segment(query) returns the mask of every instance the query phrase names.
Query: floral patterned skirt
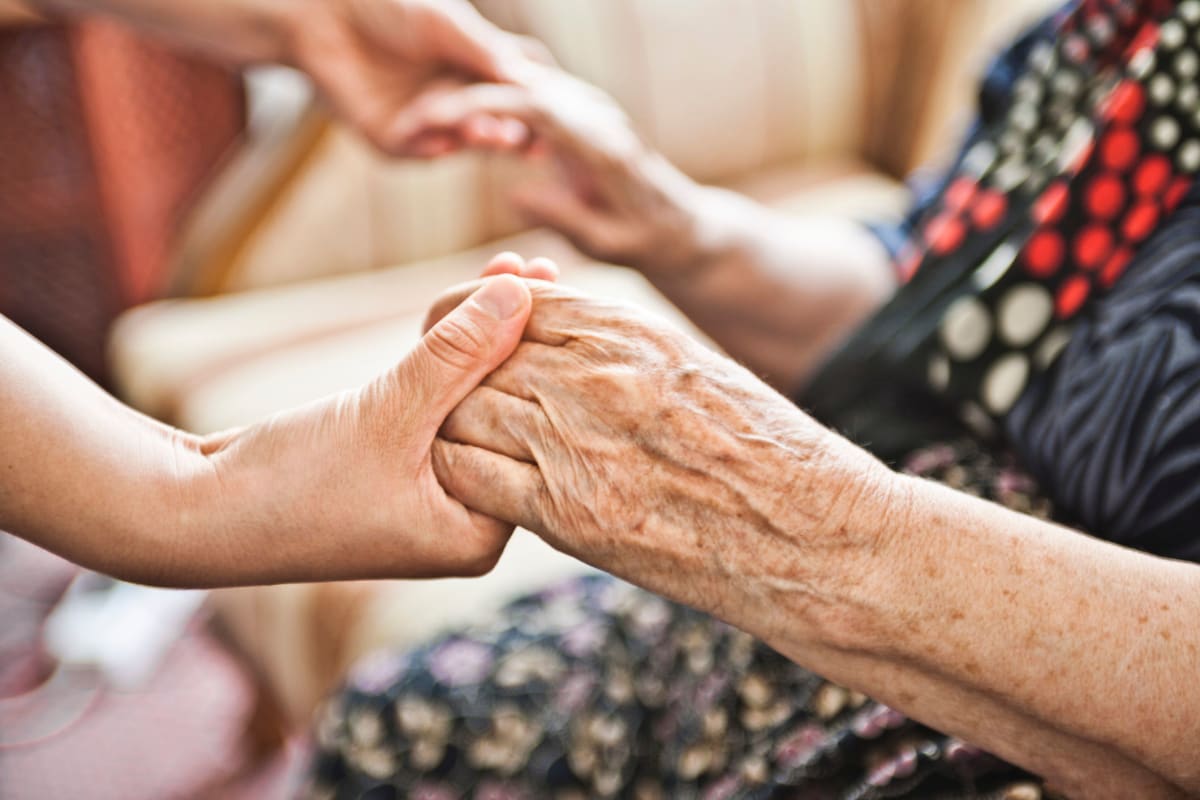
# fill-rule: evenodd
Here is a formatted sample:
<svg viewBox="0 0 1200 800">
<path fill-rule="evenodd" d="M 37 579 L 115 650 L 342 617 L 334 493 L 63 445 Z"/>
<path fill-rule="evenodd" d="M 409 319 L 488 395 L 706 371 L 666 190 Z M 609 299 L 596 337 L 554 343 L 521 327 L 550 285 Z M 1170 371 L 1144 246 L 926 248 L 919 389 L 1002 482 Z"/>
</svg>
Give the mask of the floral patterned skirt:
<svg viewBox="0 0 1200 800">
<path fill-rule="evenodd" d="M 1044 795 L 1039 781 L 962 741 L 917 724 L 896 711 L 802 669 L 748 635 L 710 617 L 606 576 L 592 575 L 512 603 L 499 623 L 451 636 L 410 652 L 377 654 L 357 666 L 344 689 L 326 704 L 317 726 L 317 754 L 307 792 L 313 798 L 381 800 L 408 797 L 430 800 L 544 798 L 851 798 L 913 797 L 1036 800 Z M 908 469 L 1041 517 L 1050 513 L 1028 478 L 967 442 L 924 450 L 909 459 Z"/>
</svg>

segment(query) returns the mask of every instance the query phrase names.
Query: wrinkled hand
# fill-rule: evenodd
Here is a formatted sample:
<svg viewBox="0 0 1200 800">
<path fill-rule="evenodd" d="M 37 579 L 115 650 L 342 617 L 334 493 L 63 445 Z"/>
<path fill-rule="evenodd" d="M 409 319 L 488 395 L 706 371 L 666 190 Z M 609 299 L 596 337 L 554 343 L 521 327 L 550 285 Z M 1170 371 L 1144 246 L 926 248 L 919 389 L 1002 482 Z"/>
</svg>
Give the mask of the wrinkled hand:
<svg viewBox="0 0 1200 800">
<path fill-rule="evenodd" d="M 444 487 L 467 506 L 529 528 L 563 551 L 660 593 L 718 614 L 734 585 L 752 583 L 794 593 L 805 589 L 814 571 L 832 567 L 828 555 L 837 552 L 839 571 L 852 569 L 846 562 L 871 546 L 846 533 L 856 494 L 874 489 L 889 473 L 881 464 L 817 424 L 744 369 L 656 319 L 628 305 L 591 299 L 552 283 L 531 284 L 535 307 L 518 350 L 449 416 L 434 447 L 434 471 Z M 790 558 L 760 559 L 766 542 L 791 541 Z M 468 286 L 449 296 L 441 306 L 449 306 Z"/>
<path fill-rule="evenodd" d="M 413 143 L 451 135 L 471 146 L 494 151 L 528 152 L 538 157 L 548 152 L 557 167 L 551 180 L 527 182 L 516 191 L 511 200 L 532 222 L 553 228 L 592 258 L 635 267 L 649 274 L 683 271 L 695 260 L 694 205 L 704 196 L 700 188 L 645 145 L 620 107 L 602 91 L 555 68 L 536 66 L 523 72 L 519 81 L 508 84 L 474 84 L 432 93 L 404 110 L 396 126 L 398 141 Z M 532 134 L 531 142 L 480 138 L 463 133 L 486 121 L 518 122 Z"/>
<path fill-rule="evenodd" d="M 488 22 L 466 0 L 307 0 L 298 3 L 289 23 L 289 59 L 307 72 L 339 113 L 381 150 L 392 155 L 430 157 L 448 153 L 462 146 L 462 137 L 469 134 L 475 144 L 492 147 L 519 146 L 529 138 L 525 126 L 515 119 L 498 119 L 482 114 L 463 131 L 445 131 L 413 137 L 396 128 L 404 109 L 418 98 L 439 93 L 471 81 L 507 81 L 522 73 L 533 60 L 545 61 L 544 49 L 527 39 L 507 33 Z"/>
</svg>

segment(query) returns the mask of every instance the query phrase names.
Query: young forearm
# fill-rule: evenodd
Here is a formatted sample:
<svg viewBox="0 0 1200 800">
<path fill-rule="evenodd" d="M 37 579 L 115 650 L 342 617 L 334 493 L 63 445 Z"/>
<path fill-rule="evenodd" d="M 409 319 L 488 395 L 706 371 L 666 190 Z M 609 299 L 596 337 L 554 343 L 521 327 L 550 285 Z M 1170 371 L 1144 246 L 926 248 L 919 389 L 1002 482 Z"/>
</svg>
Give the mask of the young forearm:
<svg viewBox="0 0 1200 800">
<path fill-rule="evenodd" d="M 694 242 L 689 245 L 687 268 L 657 269 L 652 262 L 642 267 L 644 273 L 674 303 L 729 354 L 787 395 L 797 391 L 829 352 L 891 296 L 896 284 L 885 249 L 862 225 L 837 217 L 796 217 L 775 212 L 728 190 L 697 186 L 687 204 L 693 219 Z"/>
<path fill-rule="evenodd" d="M 181 551 L 171 539 L 182 536 L 186 517 L 181 488 L 203 464 L 197 440 L 124 407 L 43 346 L 7 321 L 0 319 L 0 526 L 86 566 L 127 577 L 148 577 L 149 564 L 172 560 L 172 554 Z"/>
<path fill-rule="evenodd" d="M 46 16 L 71 18 L 97 16 L 113 18 L 171 42 L 211 57 L 235 64 L 288 61 L 289 23 L 311 0 L 24 0 L 30 8 Z"/>
<path fill-rule="evenodd" d="M 1183 796 L 1200 791 L 1200 773 L 1193 753 L 1200 738 L 1200 694 L 1194 677 L 1200 661 L 1200 636 L 1193 623 L 1200 611 L 1200 569 L 1116 547 L 926 482 L 897 477 L 898 492 L 888 497 L 865 498 L 857 521 L 879 542 L 871 579 L 857 583 L 841 580 L 831 589 L 830 622 L 821 633 L 772 642 L 799 661 L 889 703 L 924 722 L 960 736 L 1052 780 L 1071 797 Z"/>
</svg>

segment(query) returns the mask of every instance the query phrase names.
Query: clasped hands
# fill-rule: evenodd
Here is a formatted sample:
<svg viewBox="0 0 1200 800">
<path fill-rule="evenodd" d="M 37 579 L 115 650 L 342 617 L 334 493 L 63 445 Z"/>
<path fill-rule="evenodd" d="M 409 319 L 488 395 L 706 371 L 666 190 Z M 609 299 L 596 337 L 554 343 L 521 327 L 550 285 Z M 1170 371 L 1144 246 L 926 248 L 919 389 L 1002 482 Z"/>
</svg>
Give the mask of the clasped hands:
<svg viewBox="0 0 1200 800">
<path fill-rule="evenodd" d="M 718 613 L 731 594 L 752 584 L 764 604 L 774 592 L 817 591 L 816 582 L 851 568 L 850 559 L 865 559 L 875 546 L 873 526 L 860 524 L 864 497 L 886 496 L 890 470 L 814 421 L 740 365 L 712 351 L 663 320 L 628 304 L 593 298 L 552 282 L 556 272 L 543 260 L 535 260 L 536 279 L 525 281 L 533 306 L 520 343 L 448 416 L 431 448 L 433 474 L 447 493 L 472 511 L 525 527 L 566 553 L 674 599 Z M 429 314 L 431 326 L 490 279 L 446 291 Z M 494 259 L 485 274 L 527 275 L 532 269 L 512 253 Z"/>
</svg>

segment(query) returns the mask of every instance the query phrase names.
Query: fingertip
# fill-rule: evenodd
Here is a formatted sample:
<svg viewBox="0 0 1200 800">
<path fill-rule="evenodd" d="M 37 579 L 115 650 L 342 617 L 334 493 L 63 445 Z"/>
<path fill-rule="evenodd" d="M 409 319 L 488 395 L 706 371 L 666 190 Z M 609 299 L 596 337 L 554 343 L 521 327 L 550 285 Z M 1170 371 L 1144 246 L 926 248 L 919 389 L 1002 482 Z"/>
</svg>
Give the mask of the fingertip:
<svg viewBox="0 0 1200 800">
<path fill-rule="evenodd" d="M 487 281 L 472 297 L 474 302 L 487 314 L 497 320 L 506 321 L 528 314 L 532 303 L 532 297 L 528 286 L 517 276 L 510 274 L 499 274 Z"/>
<path fill-rule="evenodd" d="M 525 260 L 518 254 L 511 251 L 505 251 L 498 254 L 491 259 L 481 274 L 482 278 L 502 274 L 521 275 L 526 267 Z"/>
<path fill-rule="evenodd" d="M 547 281 L 554 282 L 560 277 L 560 269 L 554 261 L 545 257 L 536 257 L 528 262 L 525 269 L 521 272 L 522 277 Z"/>
</svg>

